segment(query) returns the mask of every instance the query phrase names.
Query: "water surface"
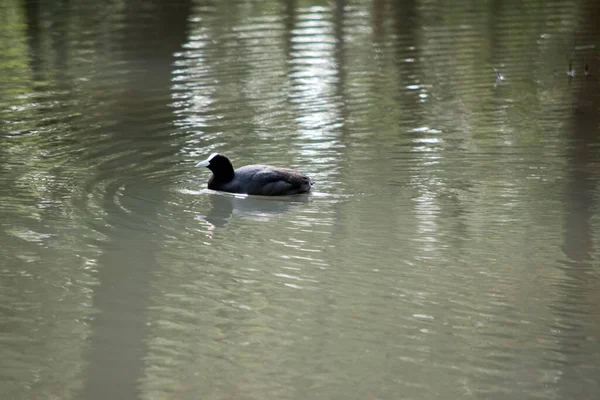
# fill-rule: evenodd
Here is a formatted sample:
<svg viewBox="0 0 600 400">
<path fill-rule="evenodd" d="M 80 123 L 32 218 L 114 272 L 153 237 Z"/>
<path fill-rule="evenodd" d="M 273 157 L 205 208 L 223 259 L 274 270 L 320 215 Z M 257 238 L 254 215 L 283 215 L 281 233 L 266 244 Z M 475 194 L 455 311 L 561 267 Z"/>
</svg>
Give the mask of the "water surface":
<svg viewBox="0 0 600 400">
<path fill-rule="evenodd" d="M 106 5 L 75 1 L 9 1 L 0 10 L 0 391 L 9 399 L 466 399 L 594 399 L 600 395 L 600 334 L 598 248 L 599 112 L 599 5 L 584 1 L 459 4 L 430 1 L 340 1 L 124 2 Z M 263 163 L 297 168 L 317 182 L 311 196 L 271 199 L 229 195 L 204 189 L 210 173 L 193 165 L 216 150 L 228 154 L 236 165 Z"/>
</svg>

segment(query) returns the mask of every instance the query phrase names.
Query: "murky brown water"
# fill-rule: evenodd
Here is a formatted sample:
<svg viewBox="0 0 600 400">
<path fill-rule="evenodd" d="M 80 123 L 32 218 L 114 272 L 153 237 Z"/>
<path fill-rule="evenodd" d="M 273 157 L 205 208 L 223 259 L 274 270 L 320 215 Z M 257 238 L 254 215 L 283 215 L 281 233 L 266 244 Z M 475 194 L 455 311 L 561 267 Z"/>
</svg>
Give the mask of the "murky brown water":
<svg viewBox="0 0 600 400">
<path fill-rule="evenodd" d="M 0 391 L 6 399 L 591 399 L 600 397 L 599 140 L 600 8 L 595 2 L 571 1 L 467 4 L 429 1 L 237 2 L 172 1 L 116 2 L 100 7 L 94 1 L 7 1 L 0 9 Z M 315 192 L 307 197 L 278 199 L 250 198 L 213 193 L 204 189 L 210 173 L 193 165 L 216 150 L 228 154 L 236 164 L 267 163 L 301 169 L 316 181 Z"/>
</svg>

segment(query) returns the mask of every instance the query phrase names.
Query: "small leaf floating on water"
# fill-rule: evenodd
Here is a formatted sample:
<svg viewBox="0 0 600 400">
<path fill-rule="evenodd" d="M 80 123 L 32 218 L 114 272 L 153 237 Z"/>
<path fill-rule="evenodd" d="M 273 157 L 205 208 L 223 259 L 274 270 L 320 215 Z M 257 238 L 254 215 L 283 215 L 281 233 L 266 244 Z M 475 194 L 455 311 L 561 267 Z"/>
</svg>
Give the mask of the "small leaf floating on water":
<svg viewBox="0 0 600 400">
<path fill-rule="evenodd" d="M 503 75 L 501 75 L 501 73 L 497 71 L 496 70 L 497 74 L 496 79 L 496 83 L 499 83 L 503 81 L 504 79 Z"/>
<path fill-rule="evenodd" d="M 575 77 L 575 71 L 572 67 L 572 61 L 573 60 L 569 61 L 569 67 L 567 73 L 571 79 Z"/>
</svg>

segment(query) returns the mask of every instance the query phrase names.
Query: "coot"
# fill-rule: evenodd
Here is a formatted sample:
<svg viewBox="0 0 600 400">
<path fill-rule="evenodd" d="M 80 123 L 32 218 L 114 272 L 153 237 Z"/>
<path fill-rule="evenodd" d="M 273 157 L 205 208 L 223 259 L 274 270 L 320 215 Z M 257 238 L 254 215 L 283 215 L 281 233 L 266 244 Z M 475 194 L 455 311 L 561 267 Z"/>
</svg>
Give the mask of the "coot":
<svg viewBox="0 0 600 400">
<path fill-rule="evenodd" d="M 308 176 L 294 170 L 285 168 L 281 168 L 265 165 L 247 165 L 234 170 L 233 166 L 230 160 L 225 154 L 214 153 L 205 160 L 200 162 L 195 166 L 205 167 L 209 168 L 213 174 L 207 183 L 209 189 L 233 193 L 268 196 L 291 195 L 309 192 L 313 183 Z"/>
</svg>

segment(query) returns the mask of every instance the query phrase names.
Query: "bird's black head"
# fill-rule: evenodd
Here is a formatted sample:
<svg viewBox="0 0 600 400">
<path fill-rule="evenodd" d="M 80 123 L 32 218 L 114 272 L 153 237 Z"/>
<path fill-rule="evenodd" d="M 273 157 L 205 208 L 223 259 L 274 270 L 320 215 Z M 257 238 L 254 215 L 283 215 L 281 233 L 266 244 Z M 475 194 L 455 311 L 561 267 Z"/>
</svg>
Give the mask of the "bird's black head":
<svg viewBox="0 0 600 400">
<path fill-rule="evenodd" d="M 230 160 L 226 155 L 218 153 L 213 153 L 205 160 L 200 162 L 195 166 L 206 167 L 212 171 L 214 176 L 211 178 L 217 181 L 227 182 L 234 178 L 234 169 L 232 164 Z"/>
</svg>

